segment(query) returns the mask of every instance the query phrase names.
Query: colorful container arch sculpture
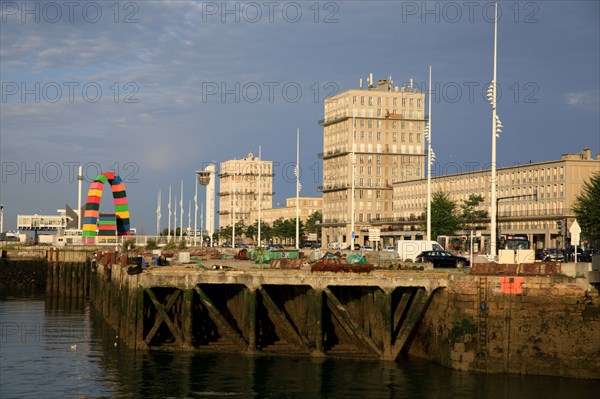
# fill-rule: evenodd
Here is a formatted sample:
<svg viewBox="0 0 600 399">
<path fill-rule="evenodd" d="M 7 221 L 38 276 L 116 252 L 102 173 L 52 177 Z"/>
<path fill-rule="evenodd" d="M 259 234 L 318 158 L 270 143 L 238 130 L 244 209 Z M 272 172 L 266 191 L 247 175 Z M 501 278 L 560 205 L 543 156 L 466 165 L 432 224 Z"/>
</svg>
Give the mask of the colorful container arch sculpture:
<svg viewBox="0 0 600 399">
<path fill-rule="evenodd" d="M 130 219 L 128 207 L 128 200 L 126 194 L 125 185 L 119 176 L 115 176 L 114 172 L 104 172 L 95 177 L 89 188 L 87 200 L 84 213 L 82 239 L 84 244 L 96 244 L 96 238 L 100 203 L 104 186 L 108 182 L 111 186 L 115 210 L 117 236 L 130 236 Z"/>
</svg>

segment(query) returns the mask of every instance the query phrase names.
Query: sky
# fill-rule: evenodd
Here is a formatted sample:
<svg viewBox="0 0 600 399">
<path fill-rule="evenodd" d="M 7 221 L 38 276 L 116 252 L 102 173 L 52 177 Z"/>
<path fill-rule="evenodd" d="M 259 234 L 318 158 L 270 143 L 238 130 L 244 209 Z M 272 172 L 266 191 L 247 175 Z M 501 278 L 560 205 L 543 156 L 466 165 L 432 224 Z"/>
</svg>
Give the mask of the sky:
<svg viewBox="0 0 600 399">
<path fill-rule="evenodd" d="M 488 168 L 491 160 L 491 108 L 484 96 L 493 74 L 493 2 L 309 1 L 204 2 L 186 1 L 123 1 L 26 2 L 0 1 L 0 152 L 1 172 L 0 201 L 4 206 L 4 230 L 16 229 L 17 214 L 55 214 L 67 204 L 77 207 L 76 165 L 84 166 L 83 197 L 93 177 L 101 171 L 114 170 L 124 179 L 129 199 L 132 226 L 141 234 L 156 234 L 157 192 L 162 191 L 162 227 L 167 226 L 167 190 L 173 186 L 173 202 L 184 180 L 185 227 L 189 202 L 194 197 L 195 171 L 210 163 L 245 157 L 250 151 L 274 162 L 274 206 L 295 195 L 292 166 L 296 158 L 296 129 L 300 129 L 301 196 L 317 196 L 322 174 L 323 128 L 317 124 L 323 117 L 323 98 L 356 87 L 372 73 L 375 80 L 392 77 L 398 87 L 412 78 L 420 91 L 427 91 L 428 69 L 432 65 L 432 145 L 437 155 L 433 175 Z M 498 28 L 498 114 L 505 128 L 497 143 L 498 167 L 559 159 L 562 153 L 576 153 L 589 146 L 593 154 L 600 152 L 600 1 L 501 1 Z M 103 210 L 113 205 L 105 188 Z M 199 188 L 199 202 L 204 202 L 204 188 Z"/>
</svg>

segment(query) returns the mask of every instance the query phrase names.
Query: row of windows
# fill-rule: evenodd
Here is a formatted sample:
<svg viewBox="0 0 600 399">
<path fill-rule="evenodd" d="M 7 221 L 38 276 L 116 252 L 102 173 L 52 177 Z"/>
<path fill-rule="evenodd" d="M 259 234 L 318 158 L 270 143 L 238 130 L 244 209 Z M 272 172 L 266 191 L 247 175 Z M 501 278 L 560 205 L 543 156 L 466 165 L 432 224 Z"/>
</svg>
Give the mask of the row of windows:
<svg viewBox="0 0 600 399">
<path fill-rule="evenodd" d="M 360 105 L 374 106 L 374 99 L 377 106 L 382 106 L 382 97 L 378 96 L 374 98 L 373 96 L 353 96 L 352 100 L 352 104 L 357 104 L 359 101 Z M 422 103 L 420 98 L 411 98 L 401 97 L 401 105 L 404 107 L 408 106 L 413 108 L 416 104 L 417 109 L 421 107 Z M 392 106 L 398 106 L 398 97 L 394 97 L 392 100 Z"/>
</svg>

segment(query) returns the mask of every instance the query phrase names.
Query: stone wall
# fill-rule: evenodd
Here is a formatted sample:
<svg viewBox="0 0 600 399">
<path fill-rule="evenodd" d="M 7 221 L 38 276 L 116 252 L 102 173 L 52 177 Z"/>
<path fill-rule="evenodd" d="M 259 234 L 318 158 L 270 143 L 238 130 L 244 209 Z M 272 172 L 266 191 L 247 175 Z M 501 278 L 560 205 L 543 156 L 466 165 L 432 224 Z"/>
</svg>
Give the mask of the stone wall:
<svg viewBox="0 0 600 399">
<path fill-rule="evenodd" d="M 408 354 L 437 362 L 448 367 L 462 370 L 503 373 L 554 375 L 577 378 L 600 378 L 600 298 L 597 291 L 587 283 L 586 278 L 545 277 L 454 276 L 445 290 L 441 290 L 433 299 L 411 344 Z"/>
</svg>

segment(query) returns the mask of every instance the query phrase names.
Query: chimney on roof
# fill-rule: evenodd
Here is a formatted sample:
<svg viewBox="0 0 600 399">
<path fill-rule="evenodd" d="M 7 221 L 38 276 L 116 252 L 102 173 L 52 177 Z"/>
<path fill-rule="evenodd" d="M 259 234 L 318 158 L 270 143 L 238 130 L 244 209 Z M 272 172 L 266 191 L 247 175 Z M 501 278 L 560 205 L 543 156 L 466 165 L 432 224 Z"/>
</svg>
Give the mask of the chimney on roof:
<svg viewBox="0 0 600 399">
<path fill-rule="evenodd" d="M 591 154 L 591 150 L 588 148 L 584 148 L 582 152 L 582 159 L 586 160 L 590 160 L 592 159 Z"/>
</svg>

